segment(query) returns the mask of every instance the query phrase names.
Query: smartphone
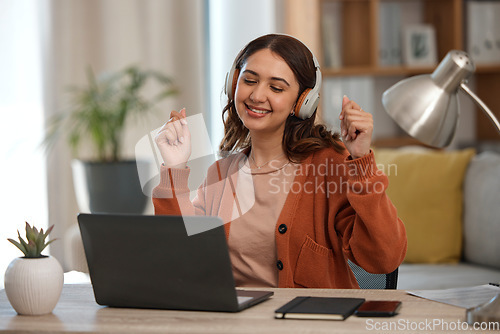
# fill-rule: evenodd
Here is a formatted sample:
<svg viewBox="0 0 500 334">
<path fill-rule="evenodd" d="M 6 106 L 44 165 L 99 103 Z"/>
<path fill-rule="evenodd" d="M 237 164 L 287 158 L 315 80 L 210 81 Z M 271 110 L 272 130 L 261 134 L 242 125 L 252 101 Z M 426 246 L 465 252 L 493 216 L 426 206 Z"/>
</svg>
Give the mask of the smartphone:
<svg viewBox="0 0 500 334">
<path fill-rule="evenodd" d="M 355 315 L 362 317 L 388 317 L 393 316 L 397 314 L 400 308 L 402 303 L 399 301 L 388 301 L 375 300 L 371 301 L 366 301 L 355 311 Z"/>
</svg>

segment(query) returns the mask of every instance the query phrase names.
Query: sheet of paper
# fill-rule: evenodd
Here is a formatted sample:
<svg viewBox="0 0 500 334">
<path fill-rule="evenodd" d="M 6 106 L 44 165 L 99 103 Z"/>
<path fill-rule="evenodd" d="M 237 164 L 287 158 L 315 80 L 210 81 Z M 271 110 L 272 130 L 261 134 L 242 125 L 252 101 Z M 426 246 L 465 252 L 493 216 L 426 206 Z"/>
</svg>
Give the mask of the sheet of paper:
<svg viewBox="0 0 500 334">
<path fill-rule="evenodd" d="M 487 284 L 479 286 L 461 288 L 457 288 L 438 290 L 423 290 L 407 291 L 408 294 L 456 306 L 467 308 L 475 307 L 488 301 L 500 293 L 500 288 L 496 286 Z"/>
</svg>

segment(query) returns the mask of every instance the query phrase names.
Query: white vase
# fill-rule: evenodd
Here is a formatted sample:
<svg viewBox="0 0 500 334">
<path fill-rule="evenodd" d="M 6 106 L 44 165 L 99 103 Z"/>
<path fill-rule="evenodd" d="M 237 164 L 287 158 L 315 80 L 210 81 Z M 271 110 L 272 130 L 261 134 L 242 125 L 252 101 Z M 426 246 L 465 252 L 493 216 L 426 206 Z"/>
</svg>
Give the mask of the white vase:
<svg viewBox="0 0 500 334">
<path fill-rule="evenodd" d="M 55 307 L 60 297 L 63 285 L 64 279 L 63 269 L 55 257 L 47 256 L 39 258 L 28 258 L 22 257 L 14 259 L 9 265 L 5 273 L 5 278 L 4 282 L 6 294 L 10 303 L 17 313 L 23 315 L 40 315 L 50 313 Z"/>
</svg>

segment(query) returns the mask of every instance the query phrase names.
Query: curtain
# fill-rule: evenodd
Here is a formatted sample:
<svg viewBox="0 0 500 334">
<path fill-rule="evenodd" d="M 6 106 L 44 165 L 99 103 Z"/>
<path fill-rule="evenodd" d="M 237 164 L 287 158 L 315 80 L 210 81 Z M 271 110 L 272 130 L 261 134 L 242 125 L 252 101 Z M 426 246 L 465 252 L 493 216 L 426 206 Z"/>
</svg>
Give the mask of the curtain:
<svg viewBox="0 0 500 334">
<path fill-rule="evenodd" d="M 139 138 L 167 121 L 171 110 L 179 110 L 185 106 L 189 115 L 205 112 L 204 27 L 204 0 L 46 0 L 42 9 L 44 110 L 46 120 L 68 107 L 68 87 L 82 85 L 86 82 L 86 69 L 89 65 L 95 73 L 121 69 L 134 63 L 145 69 L 152 69 L 163 72 L 173 78 L 181 93 L 161 104 L 163 119 L 141 128 L 128 128 L 124 154 L 133 158 L 135 144 Z M 76 226 L 78 209 L 74 193 L 71 169 L 71 155 L 65 141 L 61 140 L 47 157 L 47 177 L 49 225 L 55 224 L 53 235 L 63 241 L 52 243 L 50 252 L 63 264 L 65 271 L 74 269 L 68 261 L 67 232 Z M 147 213 L 153 213 L 150 205 Z"/>
</svg>

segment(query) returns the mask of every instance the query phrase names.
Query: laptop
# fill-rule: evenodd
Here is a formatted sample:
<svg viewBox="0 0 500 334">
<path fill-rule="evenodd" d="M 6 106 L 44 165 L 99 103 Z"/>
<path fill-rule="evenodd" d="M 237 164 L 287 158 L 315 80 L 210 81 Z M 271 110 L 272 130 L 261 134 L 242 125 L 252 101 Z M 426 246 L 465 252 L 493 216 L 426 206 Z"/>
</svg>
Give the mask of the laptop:
<svg viewBox="0 0 500 334">
<path fill-rule="evenodd" d="M 272 296 L 274 292 L 236 289 L 222 220 L 218 217 L 198 216 L 188 217 L 159 215 L 155 216 L 115 214 L 78 214 L 78 221 L 96 302 L 101 305 L 113 307 L 144 308 L 178 310 L 216 311 L 237 312 L 263 301 Z"/>
</svg>

